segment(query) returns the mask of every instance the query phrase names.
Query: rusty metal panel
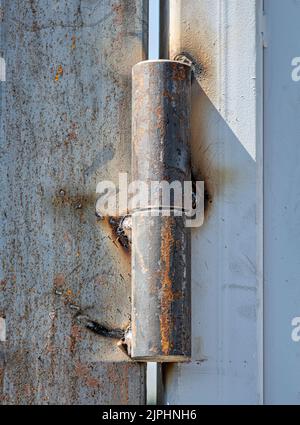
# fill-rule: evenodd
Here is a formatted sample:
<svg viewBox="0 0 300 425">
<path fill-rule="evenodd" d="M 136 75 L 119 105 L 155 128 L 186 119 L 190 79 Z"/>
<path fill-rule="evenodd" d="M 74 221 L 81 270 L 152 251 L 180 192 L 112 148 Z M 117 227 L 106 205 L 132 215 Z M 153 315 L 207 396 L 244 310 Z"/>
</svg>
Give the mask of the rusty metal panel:
<svg viewBox="0 0 300 425">
<path fill-rule="evenodd" d="M 130 105 L 131 93 L 131 68 L 137 62 L 146 58 L 147 2 L 143 0 L 58 0 L 32 0 L 25 2 L 11 0 L 1 2 L 2 49 L 7 69 L 6 82 L 1 85 L 2 106 L 1 137 L 1 223 L 2 227 L 1 260 L 0 316 L 6 323 L 6 341 L 0 341 L 0 365 L 1 403 L 6 404 L 132 404 L 144 402 L 144 366 L 132 362 L 116 345 L 116 340 L 96 335 L 75 319 L 79 312 L 86 315 L 92 320 L 119 329 L 128 327 L 130 310 L 130 257 L 114 239 L 113 231 L 95 217 L 96 185 L 101 179 L 117 180 L 119 170 L 130 173 L 131 119 Z"/>
<path fill-rule="evenodd" d="M 261 94 L 262 74 L 262 48 L 260 18 L 262 2 L 258 0 L 243 1 L 237 0 L 169 0 L 169 50 L 170 59 L 183 52 L 192 60 L 195 73 L 192 87 L 191 142 L 193 174 L 197 180 L 204 180 L 206 192 L 205 218 L 203 226 L 192 231 L 192 363 L 164 366 L 165 403 L 223 404 L 254 404 L 262 402 L 262 200 L 262 98 Z"/>
<path fill-rule="evenodd" d="M 132 211 L 132 295 L 133 308 L 132 319 L 132 356 L 137 359 L 165 362 L 188 360 L 191 352 L 190 299 L 190 229 L 185 226 L 185 216 L 183 209 L 184 181 L 191 181 L 190 156 L 190 111 L 191 89 L 191 69 L 188 65 L 174 61 L 143 61 L 133 67 L 133 137 L 132 156 L 133 179 L 145 185 L 146 190 L 152 190 L 147 204 Z M 179 186 L 179 193 L 165 196 L 165 191 L 160 190 L 160 183 Z M 157 184 L 156 191 L 153 183 Z"/>
</svg>

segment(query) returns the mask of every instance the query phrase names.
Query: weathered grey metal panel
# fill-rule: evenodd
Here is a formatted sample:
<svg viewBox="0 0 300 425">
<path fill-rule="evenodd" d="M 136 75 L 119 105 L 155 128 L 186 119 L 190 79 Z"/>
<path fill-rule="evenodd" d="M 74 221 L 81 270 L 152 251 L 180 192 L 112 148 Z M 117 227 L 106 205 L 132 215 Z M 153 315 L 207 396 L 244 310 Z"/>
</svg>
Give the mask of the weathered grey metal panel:
<svg viewBox="0 0 300 425">
<path fill-rule="evenodd" d="M 128 325 L 130 308 L 130 260 L 101 221 L 97 224 L 94 212 L 96 184 L 102 179 L 116 179 L 119 171 L 130 172 L 131 120 L 130 102 L 131 96 L 131 67 L 137 62 L 145 58 L 147 8 L 145 0 L 68 0 L 34 0 L 26 1 L 10 0 L 2 2 L 2 48 L 7 64 L 7 82 L 2 84 L 1 182 L 1 209 L 2 231 L 1 254 L 2 266 L 0 306 L 0 316 L 6 318 L 7 342 L 0 342 L 1 380 L 1 402 L 5 404 L 79 404 L 142 403 L 144 399 L 144 366 L 132 363 L 116 346 L 115 340 L 106 339 L 92 333 L 76 322 L 77 307 L 95 321 L 108 323 L 111 327 L 124 328 Z"/>
<path fill-rule="evenodd" d="M 219 0 L 170 0 L 170 59 L 183 51 L 194 57 L 196 74 L 192 88 L 192 166 L 195 178 L 204 180 L 207 192 L 204 225 L 198 229 L 192 229 L 192 335 L 193 359 L 192 363 L 164 367 L 165 402 L 172 403 L 221 404 L 254 404 L 262 401 L 261 363 L 262 297 L 262 260 L 261 227 L 262 220 L 261 167 L 261 109 L 260 105 L 261 59 L 262 46 L 257 18 L 261 5 L 261 1 Z"/>
</svg>

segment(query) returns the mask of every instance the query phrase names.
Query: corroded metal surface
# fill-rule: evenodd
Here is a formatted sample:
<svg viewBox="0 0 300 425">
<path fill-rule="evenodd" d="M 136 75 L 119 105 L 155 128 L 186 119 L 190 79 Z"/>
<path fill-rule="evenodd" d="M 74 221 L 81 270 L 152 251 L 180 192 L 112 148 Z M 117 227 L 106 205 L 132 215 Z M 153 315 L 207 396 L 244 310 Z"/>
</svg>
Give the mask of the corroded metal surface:
<svg viewBox="0 0 300 425">
<path fill-rule="evenodd" d="M 166 180 L 171 183 L 176 180 L 182 182 L 191 178 L 190 163 L 190 148 L 189 144 L 190 128 L 189 122 L 190 112 L 191 68 L 187 65 L 173 61 L 145 61 L 133 66 L 133 107 L 132 166 L 133 180 L 140 180 L 146 182 Z"/>
<path fill-rule="evenodd" d="M 130 172 L 130 133 L 131 68 L 133 64 L 145 58 L 146 0 L 108 0 L 31 0 L 27 2 L 10 0 L 2 2 L 2 48 L 7 64 L 7 82 L 2 84 L 1 183 L 2 191 L 1 209 L 2 229 L 1 258 L 0 317 L 6 317 L 6 342 L 0 342 L 0 401 L 5 404 L 77 404 L 144 403 L 144 367 L 133 363 L 117 346 L 117 340 L 98 335 L 76 319 L 79 313 L 88 317 L 87 322 L 105 324 L 110 329 L 126 329 L 129 323 L 130 307 L 130 260 L 115 238 L 111 224 L 105 225 L 95 217 L 96 185 L 101 179 L 117 180 L 119 170 Z"/>
<path fill-rule="evenodd" d="M 162 216 L 161 211 L 158 216 L 153 216 L 153 211 L 134 211 L 132 218 L 132 299 L 133 303 L 132 324 L 132 358 L 153 361 L 186 361 L 190 355 L 190 230 L 185 227 L 185 217 L 176 215 L 175 212 L 180 206 L 174 196 L 169 203 L 175 211 L 169 216 Z M 190 130 L 189 124 L 190 106 L 191 71 L 189 66 L 173 61 L 147 61 L 136 65 L 133 69 L 133 138 L 132 153 L 133 179 L 148 183 L 152 181 L 183 182 L 191 179 L 189 138 Z M 149 205 L 155 209 L 165 205 L 161 199 Z"/>
</svg>

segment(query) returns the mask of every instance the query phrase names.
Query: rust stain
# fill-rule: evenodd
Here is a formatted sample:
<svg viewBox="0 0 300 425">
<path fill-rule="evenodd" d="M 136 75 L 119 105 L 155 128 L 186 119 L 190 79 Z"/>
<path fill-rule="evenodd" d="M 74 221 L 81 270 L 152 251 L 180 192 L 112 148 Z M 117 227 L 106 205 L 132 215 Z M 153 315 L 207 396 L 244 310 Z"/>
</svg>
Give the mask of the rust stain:
<svg viewBox="0 0 300 425">
<path fill-rule="evenodd" d="M 174 95 L 173 97 L 168 90 L 164 90 L 163 92 L 163 96 L 166 97 L 171 101 L 174 99 Z"/>
<path fill-rule="evenodd" d="M 154 114 L 156 115 L 157 121 L 157 128 L 160 132 L 161 137 L 164 138 L 165 138 L 166 134 L 165 117 L 163 112 L 164 112 L 163 106 L 161 105 L 160 105 L 156 108 L 155 109 Z M 139 138 L 142 135 L 138 134 Z M 153 163 L 152 165 L 154 165 Z"/>
<path fill-rule="evenodd" d="M 58 289 L 62 287 L 65 283 L 65 276 L 62 274 L 61 273 L 57 274 L 54 278 L 54 287 Z"/>
<path fill-rule="evenodd" d="M 100 275 L 99 275 L 95 277 L 95 284 L 102 286 L 103 285 L 108 285 L 109 283 L 107 277 Z"/>
<path fill-rule="evenodd" d="M 30 397 L 34 391 L 34 388 L 28 384 L 25 384 L 24 387 L 24 392 L 27 397 Z"/>
<path fill-rule="evenodd" d="M 186 80 L 187 76 L 187 72 L 190 72 L 189 67 L 184 65 L 180 66 L 178 66 L 178 63 L 172 63 L 171 66 L 172 66 L 173 72 L 172 79 L 176 81 L 181 81 Z"/>
<path fill-rule="evenodd" d="M 66 190 L 64 188 L 60 188 L 58 192 L 52 199 L 52 205 L 55 207 L 63 207 L 68 206 L 72 208 L 74 208 L 74 210 L 81 210 L 88 207 L 90 208 L 94 203 L 95 201 L 96 195 L 92 194 L 84 194 L 68 195 Z"/>
<path fill-rule="evenodd" d="M 122 369 L 116 368 L 116 364 L 108 364 L 107 371 L 107 380 L 112 386 L 112 391 L 116 398 L 113 401 L 117 404 L 124 404 L 124 405 L 128 404 L 129 396 L 128 392 L 129 390 L 128 385 L 129 381 L 128 378 L 129 368 L 127 363 L 124 363 Z"/>
<path fill-rule="evenodd" d="M 63 76 L 63 69 L 62 65 L 59 65 L 57 69 L 55 77 L 55 81 L 59 81 L 59 78 Z"/>
<path fill-rule="evenodd" d="M 4 379 L 4 368 L 1 367 L 0 370 L 0 388 L 2 388 Z"/>
<path fill-rule="evenodd" d="M 183 296 L 183 295 L 182 291 L 175 291 L 173 294 L 173 300 L 180 300 Z"/>
<path fill-rule="evenodd" d="M 72 131 L 68 133 L 67 139 L 65 143 L 67 144 L 70 141 L 76 141 L 78 138 L 77 133 L 74 131 Z"/>
<path fill-rule="evenodd" d="M 72 44 L 71 48 L 74 50 L 76 47 L 76 36 L 74 35 L 72 35 Z"/>
<path fill-rule="evenodd" d="M 124 19 L 124 6 L 121 4 L 114 4 L 113 6 L 112 4 L 112 9 L 115 14 L 114 21 L 116 24 L 120 26 L 123 23 Z"/>
<path fill-rule="evenodd" d="M 171 349 L 170 342 L 171 317 L 170 313 L 171 305 L 174 299 L 174 295 L 172 289 L 172 284 L 170 262 L 172 251 L 174 247 L 174 240 L 172 234 L 172 225 L 173 217 L 169 218 L 170 223 L 166 223 L 161 233 L 161 249 L 162 271 L 162 279 L 161 286 L 162 284 L 161 305 L 160 325 L 161 337 L 161 343 L 162 351 L 164 355 L 168 355 Z"/>
<path fill-rule="evenodd" d="M 69 303 L 73 301 L 76 296 L 71 289 L 67 289 L 65 293 L 66 302 Z"/>
<path fill-rule="evenodd" d="M 81 329 L 77 324 L 73 324 L 71 328 L 70 340 L 69 347 L 72 354 L 75 350 L 77 342 L 81 339 Z"/>
<path fill-rule="evenodd" d="M 55 277 L 54 282 L 54 288 L 56 295 L 57 295 L 61 296 L 63 300 L 65 305 L 70 305 L 74 307 L 77 306 L 76 301 L 80 294 L 80 290 L 78 290 L 75 294 L 70 288 L 66 288 L 64 291 L 62 287 L 65 285 L 66 281 L 64 275 L 60 274 L 59 274 Z"/>
<path fill-rule="evenodd" d="M 89 373 L 89 369 L 88 366 L 79 362 L 77 362 L 75 366 L 75 372 L 77 376 L 81 378 L 85 378 Z"/>
<path fill-rule="evenodd" d="M 100 385 L 99 380 L 95 379 L 97 378 L 89 377 L 89 375 L 86 379 L 86 385 L 91 388 L 98 388 Z"/>
<path fill-rule="evenodd" d="M 90 387 L 95 389 L 100 387 L 100 383 L 99 380 L 93 377 L 90 372 L 91 372 L 90 367 L 87 365 L 77 362 L 75 366 L 75 372 L 78 377 L 82 379 L 86 386 Z"/>
<path fill-rule="evenodd" d="M 120 394 L 121 401 L 124 405 L 128 405 L 129 404 L 129 400 L 128 385 L 122 385 L 121 396 Z M 124 365 L 124 369 L 123 373 L 125 376 L 123 377 L 123 381 L 128 382 L 129 382 L 129 365 L 128 363 Z"/>
</svg>

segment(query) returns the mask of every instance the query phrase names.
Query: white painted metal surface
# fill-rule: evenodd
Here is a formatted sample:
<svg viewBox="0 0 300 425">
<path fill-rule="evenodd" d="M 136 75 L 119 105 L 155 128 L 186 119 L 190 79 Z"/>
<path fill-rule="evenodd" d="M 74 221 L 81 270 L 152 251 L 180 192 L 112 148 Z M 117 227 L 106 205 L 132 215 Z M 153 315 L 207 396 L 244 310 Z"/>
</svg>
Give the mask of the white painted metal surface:
<svg viewBox="0 0 300 425">
<path fill-rule="evenodd" d="M 256 404 L 262 402 L 262 207 L 262 147 L 261 136 L 262 120 L 261 111 L 262 45 L 260 25 L 261 1 L 219 0 L 171 0 L 171 19 L 170 56 L 184 51 L 192 55 L 202 69 L 193 85 L 192 126 L 192 158 L 195 177 L 204 179 L 210 200 L 206 213 L 205 224 L 199 229 L 193 230 L 192 251 L 192 267 L 193 363 L 182 365 L 166 366 L 164 371 L 165 389 L 165 403 L 224 404 Z"/>
<path fill-rule="evenodd" d="M 299 142 L 300 128 L 299 112 L 300 90 L 300 74 L 299 70 L 300 58 L 300 0 L 266 0 L 264 5 L 267 39 L 264 58 L 264 89 L 265 93 L 264 112 L 264 250 L 265 318 L 265 403 L 270 404 L 300 404 L 300 266 L 299 253 L 300 231 L 300 191 L 299 187 L 300 177 L 300 146 Z"/>
</svg>

